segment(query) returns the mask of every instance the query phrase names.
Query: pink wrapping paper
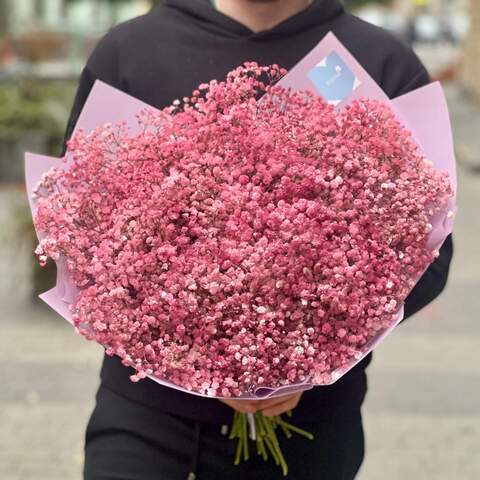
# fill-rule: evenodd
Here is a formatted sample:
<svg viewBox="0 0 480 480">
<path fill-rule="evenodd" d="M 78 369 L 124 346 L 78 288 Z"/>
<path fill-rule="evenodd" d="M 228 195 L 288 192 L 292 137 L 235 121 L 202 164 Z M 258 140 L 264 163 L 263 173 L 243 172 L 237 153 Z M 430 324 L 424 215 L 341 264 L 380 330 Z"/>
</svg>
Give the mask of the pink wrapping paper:
<svg viewBox="0 0 480 480">
<path fill-rule="evenodd" d="M 312 79 L 317 72 L 329 91 L 344 98 L 331 101 L 340 109 L 356 98 L 365 97 L 389 102 L 400 120 L 412 133 L 422 152 L 433 164 L 437 171 L 447 171 L 450 176 L 453 190 L 456 191 L 456 171 L 451 126 L 446 102 L 441 85 L 436 82 L 390 101 L 382 90 L 333 34 L 329 33 L 316 47 L 293 68 L 279 83 L 294 90 L 309 90 L 318 93 Z M 135 115 L 141 110 L 150 106 L 125 93 L 97 80 L 85 104 L 74 130 L 89 131 L 100 125 L 125 121 L 133 135 L 138 127 Z M 55 287 L 40 295 L 41 299 L 62 317 L 72 324 L 72 316 L 68 306 L 77 298 L 78 292 L 65 265 L 65 260 L 61 258 L 57 262 L 57 282 Z M 31 197 L 31 193 L 45 172 L 53 166 L 67 168 L 60 159 L 29 153 L 25 154 L 26 184 L 32 216 L 36 213 L 36 203 Z M 438 249 L 452 230 L 456 208 L 453 198 L 447 210 L 431 220 L 433 227 L 429 237 L 429 247 Z M 333 372 L 330 382 L 324 385 L 333 383 L 351 369 L 378 345 L 385 337 L 389 335 L 403 318 L 403 305 L 393 317 L 390 327 L 378 333 L 347 367 Z M 246 392 L 241 398 L 266 398 L 309 389 L 316 385 L 305 381 L 278 388 L 261 387 L 252 392 Z M 205 395 L 190 391 L 161 378 L 149 376 L 155 382 L 168 387 L 201 396 Z M 345 71 L 346 66 L 349 85 L 336 88 L 334 83 Z M 342 68 L 331 64 L 332 58 L 342 60 Z M 42 232 L 37 232 L 38 239 L 42 239 Z M 331 68 L 326 74 L 323 68 Z"/>
</svg>

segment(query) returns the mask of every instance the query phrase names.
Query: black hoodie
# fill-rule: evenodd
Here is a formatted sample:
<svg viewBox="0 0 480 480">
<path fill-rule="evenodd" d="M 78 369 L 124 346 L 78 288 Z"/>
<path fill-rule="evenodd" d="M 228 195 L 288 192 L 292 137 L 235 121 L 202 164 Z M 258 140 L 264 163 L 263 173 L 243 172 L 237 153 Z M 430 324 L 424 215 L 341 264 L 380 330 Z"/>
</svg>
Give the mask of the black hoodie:
<svg viewBox="0 0 480 480">
<path fill-rule="evenodd" d="M 97 78 L 159 108 L 187 95 L 201 83 L 215 78 L 221 80 L 232 69 L 245 61 L 255 61 L 261 64 L 277 64 L 289 70 L 312 49 L 329 31 L 333 32 L 391 98 L 398 96 L 430 82 L 426 70 L 412 51 L 392 35 L 345 12 L 339 0 L 316 0 L 309 7 L 269 30 L 255 33 L 245 26 L 215 10 L 207 0 L 165 0 L 163 4 L 144 15 L 113 28 L 98 44 L 83 70 L 65 138 L 69 138 L 82 107 L 94 82 Z M 117 393 L 139 403 L 160 409 L 166 412 L 209 422 L 230 423 L 233 410 L 217 400 L 199 397 L 161 386 L 148 378 L 134 384 L 128 379 L 134 370 L 122 365 L 118 357 L 105 356 L 101 374 L 102 384 Z M 365 368 L 372 359 L 370 355 L 332 386 L 314 388 L 304 393 L 293 417 L 315 419 L 317 413 L 339 408 L 359 409 L 366 392 Z M 412 315 L 434 299 L 444 288 L 452 255 L 452 242 L 450 236 L 441 249 L 441 255 L 427 271 L 406 301 L 405 317 Z"/>
</svg>

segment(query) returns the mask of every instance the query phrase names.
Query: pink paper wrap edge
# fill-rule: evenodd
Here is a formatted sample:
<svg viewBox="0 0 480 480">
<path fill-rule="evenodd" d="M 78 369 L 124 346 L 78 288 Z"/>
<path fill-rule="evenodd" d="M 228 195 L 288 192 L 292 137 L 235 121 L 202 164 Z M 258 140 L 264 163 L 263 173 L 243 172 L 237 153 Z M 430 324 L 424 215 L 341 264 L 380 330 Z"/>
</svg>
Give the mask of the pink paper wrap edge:
<svg viewBox="0 0 480 480">
<path fill-rule="evenodd" d="M 356 98 L 365 97 L 384 101 L 390 104 L 403 124 L 411 131 L 423 154 L 433 163 L 436 170 L 449 172 L 454 192 L 457 188 L 455 158 L 452 133 L 447 104 L 441 85 L 437 82 L 415 90 L 393 100 L 389 100 L 387 96 L 350 53 L 333 34 L 329 33 L 319 44 L 296 65 L 279 83 L 295 90 L 315 90 L 306 73 L 334 50 L 340 55 L 360 81 L 360 86 L 338 105 L 340 109 Z M 74 132 L 80 130 L 89 131 L 106 123 L 116 123 L 119 119 L 126 122 L 132 133 L 138 128 L 135 115 L 142 109 L 153 107 L 97 79 L 92 89 L 77 122 Z M 78 292 L 68 273 L 64 259 L 60 259 L 57 263 L 57 282 L 55 287 L 38 296 L 61 316 L 72 324 L 72 315 L 68 307 L 76 299 Z M 61 159 L 26 152 L 25 159 L 26 185 L 29 203 L 33 219 L 37 208 L 31 197 L 31 192 L 43 175 L 53 166 L 61 166 Z M 433 229 L 429 236 L 429 247 L 439 249 L 448 235 L 452 232 L 456 206 L 454 197 L 444 215 L 438 215 L 432 219 Z M 321 385 L 330 385 L 339 379 L 374 349 L 403 319 L 404 309 L 402 305 L 394 316 L 390 327 L 380 332 L 370 340 L 368 345 L 348 367 L 333 372 L 331 382 Z M 277 388 L 259 387 L 252 393 L 245 393 L 241 398 L 266 398 L 309 389 L 319 385 L 304 381 Z M 173 383 L 150 375 L 149 378 L 164 386 L 203 397 L 209 396 L 188 390 Z M 37 235 L 40 241 L 43 235 L 37 231 Z M 448 211 L 454 212 L 451 216 L 447 216 Z"/>
</svg>

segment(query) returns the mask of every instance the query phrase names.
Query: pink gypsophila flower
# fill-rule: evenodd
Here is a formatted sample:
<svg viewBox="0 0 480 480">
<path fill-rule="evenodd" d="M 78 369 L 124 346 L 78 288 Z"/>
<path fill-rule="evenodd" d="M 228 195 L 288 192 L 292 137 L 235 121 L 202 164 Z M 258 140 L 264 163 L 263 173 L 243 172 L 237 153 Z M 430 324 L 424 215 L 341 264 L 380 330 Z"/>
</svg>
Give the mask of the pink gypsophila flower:
<svg viewBox="0 0 480 480">
<path fill-rule="evenodd" d="M 412 283 L 438 254 L 426 248 L 431 216 L 445 208 L 452 193 L 446 175 L 440 174 L 420 155 L 408 131 L 398 123 L 388 105 L 360 98 L 340 113 L 308 92 L 293 93 L 273 84 L 285 71 L 276 66 L 261 67 L 249 62 L 229 73 L 225 81 L 203 84 L 190 96 L 159 112 L 146 111 L 139 113 L 140 132 L 131 136 L 124 124 L 102 126 L 91 132 L 77 134 L 68 142 L 68 169 L 48 172 L 35 192 L 39 199 L 35 224 L 45 235 L 36 252 L 42 262 L 63 256 L 81 293 L 73 306 L 75 326 L 81 334 L 104 345 L 108 354 L 118 354 L 124 363 L 137 369 L 133 382 L 152 374 L 194 391 L 210 395 L 236 396 L 260 386 L 277 387 L 308 378 L 318 383 L 329 381 L 333 372 L 348 365 L 377 333 L 387 327 L 412 287 Z"/>
</svg>

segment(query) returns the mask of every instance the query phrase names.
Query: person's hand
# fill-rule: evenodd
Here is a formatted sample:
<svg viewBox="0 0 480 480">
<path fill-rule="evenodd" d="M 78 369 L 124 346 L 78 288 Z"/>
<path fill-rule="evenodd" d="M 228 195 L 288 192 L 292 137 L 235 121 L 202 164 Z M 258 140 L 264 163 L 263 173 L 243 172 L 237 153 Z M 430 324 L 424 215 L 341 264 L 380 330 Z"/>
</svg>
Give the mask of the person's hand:
<svg viewBox="0 0 480 480">
<path fill-rule="evenodd" d="M 242 413 L 254 413 L 258 411 L 262 413 L 265 416 L 276 416 L 294 408 L 298 405 L 303 392 L 298 392 L 268 399 L 260 400 L 246 400 L 224 399 L 218 399 L 223 403 L 229 406 L 235 410 Z"/>
</svg>

